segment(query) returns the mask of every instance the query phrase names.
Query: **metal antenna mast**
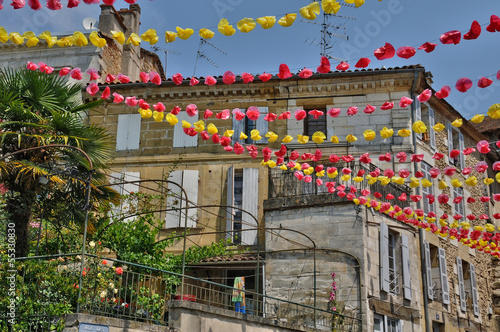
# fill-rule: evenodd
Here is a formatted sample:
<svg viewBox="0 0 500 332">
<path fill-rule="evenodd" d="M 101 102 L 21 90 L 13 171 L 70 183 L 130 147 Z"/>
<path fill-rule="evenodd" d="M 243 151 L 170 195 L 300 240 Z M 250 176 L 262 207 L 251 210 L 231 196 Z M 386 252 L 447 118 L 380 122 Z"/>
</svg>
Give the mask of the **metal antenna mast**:
<svg viewBox="0 0 500 332">
<path fill-rule="evenodd" d="M 180 55 L 181 53 L 182 52 L 173 51 L 164 49 L 156 46 L 152 46 L 151 49 L 156 52 L 160 52 L 160 51 L 164 52 L 165 56 L 165 66 L 164 70 L 165 74 L 165 77 L 167 77 L 167 57 L 168 53 L 174 54 L 176 55 Z"/>
<path fill-rule="evenodd" d="M 203 58 L 204 59 L 211 64 L 216 68 L 220 67 L 219 66 L 207 56 L 206 56 L 204 52 L 202 52 L 202 49 L 205 44 L 210 46 L 212 47 L 224 55 L 227 55 L 227 53 L 213 44 L 209 42 L 205 39 L 204 38 L 200 38 L 200 42 L 194 69 L 193 76 L 194 77 L 196 76 L 195 75 L 199 58 Z"/>
<path fill-rule="evenodd" d="M 320 45 L 321 48 L 320 55 L 339 61 L 344 61 L 346 60 L 331 55 L 333 47 L 335 43 L 335 39 L 349 40 L 347 33 L 346 25 L 348 21 L 352 20 L 356 20 L 356 18 L 342 15 L 333 14 L 329 14 L 323 13 L 323 23 L 319 23 L 301 20 L 304 22 L 309 24 L 313 24 L 321 26 L 321 41 L 317 42 L 315 39 L 311 40 L 309 39 L 305 41 L 311 44 L 315 44 Z M 334 24 L 329 21 L 334 19 L 344 19 L 340 24 Z M 354 6 L 344 4 L 343 7 L 352 7 Z"/>
</svg>

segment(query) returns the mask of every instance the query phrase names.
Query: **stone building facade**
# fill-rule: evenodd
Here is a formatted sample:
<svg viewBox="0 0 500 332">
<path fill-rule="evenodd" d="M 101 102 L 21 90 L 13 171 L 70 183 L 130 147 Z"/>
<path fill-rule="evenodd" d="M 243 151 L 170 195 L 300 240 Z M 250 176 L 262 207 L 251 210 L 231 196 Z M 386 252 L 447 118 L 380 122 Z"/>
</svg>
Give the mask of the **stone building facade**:
<svg viewBox="0 0 500 332">
<path fill-rule="evenodd" d="M 307 183 L 297 181 L 291 172 L 261 166 L 262 154 L 254 160 L 246 153 L 239 155 L 227 152 L 218 144 L 185 134 L 181 126 L 142 118 L 135 108 L 109 102 L 90 114 L 91 122 L 106 127 L 117 140 L 117 153 L 112 172 L 126 180 L 168 178 L 186 188 L 189 202 L 201 208 L 189 210 L 187 224 L 180 212 L 163 213 L 160 217 L 165 220 L 164 235 L 190 227 L 190 244 L 203 245 L 226 238 L 264 256 L 261 265 L 254 261 L 249 268 L 249 288 L 277 297 L 327 308 L 331 289 L 331 273 L 336 272 L 338 310 L 362 319 L 364 331 L 493 331 L 491 286 L 495 276 L 491 266 L 491 256 L 449 238 L 439 236 L 328 192 L 322 187 Z M 197 104 L 199 115 L 190 118 L 183 110 L 177 117 L 191 123 L 204 119 L 205 108 L 215 113 L 228 109 L 258 107 L 261 113 L 280 114 L 285 111 L 339 108 L 343 111 L 339 117 L 308 118 L 304 121 L 284 120 L 236 123 L 233 119 L 208 118 L 204 124 L 214 123 L 220 135 L 235 127 L 235 135 L 256 128 L 263 134 L 271 130 L 281 138 L 273 144 L 264 139 L 252 143 L 260 149 L 267 146 L 277 151 L 285 135 L 311 134 L 320 129 L 328 136 L 338 135 L 340 143 L 287 143 L 288 150 L 314 154 L 317 148 L 323 151 L 321 163 L 327 165 L 330 154 L 359 156 L 368 152 L 373 160 L 370 165 L 353 162 L 334 164 L 338 168 L 350 166 L 354 174 L 361 169 L 372 172 L 376 168 L 409 169 L 412 175 L 419 171 L 433 186 L 412 188 L 406 185 L 357 184 L 363 188 L 397 197 L 401 194 L 421 195 L 446 193 L 452 198 L 463 196 L 460 204 L 429 204 L 425 198 L 416 204 L 408 200 L 397 205 L 435 212 L 438 217 L 446 213 L 450 224 L 453 215 L 492 214 L 493 203 L 465 203 L 468 197 L 492 196 L 486 186 L 454 188 L 443 174 L 433 179 L 428 173 L 432 167 L 457 169 L 454 177 L 464 182 L 463 167 L 473 167 L 482 158 L 475 153 L 453 159 L 448 158 L 450 150 L 473 146 L 485 137 L 465 120 L 461 128 L 452 127 L 451 122 L 462 116 L 444 100 L 433 97 L 426 103 L 415 102 L 405 109 L 397 103 L 404 95 L 413 99 L 432 83 L 422 66 L 400 68 L 337 72 L 302 79 L 296 76 L 283 81 L 275 77 L 269 81 L 244 84 L 239 78 L 233 85 L 224 85 L 220 77 L 215 86 L 180 84 L 166 81 L 160 86 L 139 83 L 106 85 L 115 93 L 144 99 L 151 105 L 161 101 L 169 109 Z M 426 134 L 382 139 L 377 133 L 385 127 L 397 130 L 410 127 L 420 119 L 429 125 L 442 122 L 446 129 L 439 132 L 430 129 Z M 361 110 L 368 104 L 378 106 L 374 114 L 347 116 L 346 109 L 355 105 Z M 363 131 L 373 129 L 378 135 L 374 141 L 363 141 Z M 378 109 L 386 100 L 396 103 L 392 110 L 385 111 Z M 423 154 L 423 162 L 410 162 L 410 154 Z M 407 161 L 399 162 L 395 156 L 400 151 L 408 154 Z M 389 152 L 391 162 L 380 162 L 378 156 Z M 359 140 L 351 144 L 344 139 L 351 133 Z M 167 206 L 184 207 L 177 200 L 166 202 Z M 446 155 L 440 161 L 432 158 L 436 151 Z M 437 187 L 441 179 L 449 184 L 443 191 Z M 173 249 L 180 253 L 183 244 L 180 240 Z M 471 226 L 484 225 L 485 220 L 475 220 Z M 238 207 L 254 215 L 256 220 L 244 212 L 238 213 Z M 130 186 L 124 190 L 139 190 L 140 186 Z M 472 172 L 481 181 L 485 174 Z M 233 271 L 221 279 L 230 281 Z M 255 280 L 262 274 L 266 280 Z M 356 184 L 350 180 L 345 185 Z"/>
</svg>

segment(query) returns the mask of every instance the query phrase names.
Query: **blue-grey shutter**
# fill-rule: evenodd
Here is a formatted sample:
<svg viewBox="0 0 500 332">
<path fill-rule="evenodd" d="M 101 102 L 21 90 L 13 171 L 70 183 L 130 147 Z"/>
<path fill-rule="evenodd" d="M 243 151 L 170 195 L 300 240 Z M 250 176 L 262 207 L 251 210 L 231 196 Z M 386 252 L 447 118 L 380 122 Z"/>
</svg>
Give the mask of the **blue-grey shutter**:
<svg viewBox="0 0 500 332">
<path fill-rule="evenodd" d="M 244 118 L 240 121 L 236 120 L 235 116 L 233 114 L 232 123 L 232 128 L 234 131 L 233 137 L 232 138 L 232 142 L 233 144 L 237 142 L 244 145 L 245 141 L 243 140 L 239 139 L 240 135 L 241 132 L 245 133 L 245 124 L 247 119 L 246 117 Z M 240 109 L 241 112 L 245 113 L 247 111 L 244 109 Z"/>
<path fill-rule="evenodd" d="M 139 186 L 137 182 L 135 183 L 127 183 L 123 185 L 123 195 L 128 195 L 132 193 L 136 193 L 138 192 L 140 187 Z M 140 179 L 140 172 L 125 172 L 124 177 L 124 182 L 128 182 L 139 181 Z M 130 201 L 125 201 L 121 203 L 121 208 L 124 214 L 130 214 L 129 209 L 130 211 Z M 133 217 L 126 218 L 122 221 L 126 222 L 129 222 L 134 220 L 138 217 L 135 216 L 131 216 Z"/>
<path fill-rule="evenodd" d="M 401 234 L 402 250 L 402 265 L 403 278 L 404 294 L 404 298 L 408 300 L 412 300 L 411 280 L 409 252 L 409 239 L 405 234 Z"/>
<path fill-rule="evenodd" d="M 421 115 L 421 104 L 419 100 L 415 98 L 415 122 L 420 121 L 421 121 L 422 116 Z M 422 134 L 416 134 L 416 137 L 421 140 L 422 138 Z"/>
<path fill-rule="evenodd" d="M 192 208 L 198 204 L 198 197 L 199 175 L 199 170 L 185 170 L 183 173 L 183 180 L 182 185 L 187 194 L 189 202 L 187 214 L 188 215 L 187 222 L 187 227 L 196 227 L 198 216 L 198 212 L 197 208 Z M 183 208 L 181 211 L 181 224 L 182 228 L 185 224 L 185 220 L 184 218 L 185 211 Z M 182 203 L 182 207 L 185 208 L 186 207 L 186 203 L 183 199 Z"/>
<path fill-rule="evenodd" d="M 433 127 L 435 124 L 435 117 L 434 110 L 431 108 L 430 107 L 428 111 L 429 117 L 429 129 L 430 145 L 433 150 L 436 150 L 436 138 L 435 131 Z"/>
<path fill-rule="evenodd" d="M 242 203 L 242 209 L 253 215 L 256 218 L 258 218 L 258 190 L 259 168 L 243 168 L 243 180 Z M 254 218 L 246 213 L 242 213 L 242 244 L 247 245 L 252 245 L 256 244 L 258 234 L 257 229 L 257 224 Z"/>
<path fill-rule="evenodd" d="M 465 167 L 465 156 L 463 153 L 464 148 L 465 150 L 464 143 L 464 137 L 462 133 L 459 133 L 459 142 L 460 158 L 459 156 L 460 164 L 460 168 L 463 170 Z"/>
<path fill-rule="evenodd" d="M 380 248 L 380 272 L 381 290 L 389 293 L 390 289 L 389 264 L 389 257 L 388 252 L 389 240 L 388 227 L 386 223 L 380 222 L 380 237 L 379 242 Z"/>
<path fill-rule="evenodd" d="M 449 286 L 448 282 L 447 269 L 445 251 L 443 248 L 438 248 L 439 263 L 441 282 L 442 300 L 444 304 L 450 304 Z"/>
<path fill-rule="evenodd" d="M 287 135 L 288 135 L 292 136 L 295 141 L 297 137 L 297 135 L 303 135 L 304 133 L 304 120 L 298 121 L 294 116 L 294 110 L 290 109 L 289 110 L 291 113 L 291 118 L 287 120 Z M 297 106 L 298 110 L 299 106 Z M 295 142 L 292 143 L 296 143 L 296 141 Z"/>
<path fill-rule="evenodd" d="M 174 132 L 173 147 L 193 147 L 198 145 L 198 135 L 192 137 L 186 134 L 183 129 L 182 124 L 183 120 L 188 122 L 192 124 L 197 121 L 197 118 L 191 117 L 190 118 L 184 110 L 176 116 L 179 121 L 174 127 Z"/>
<path fill-rule="evenodd" d="M 448 142 L 448 156 L 450 163 L 454 164 L 454 163 L 450 157 L 449 155 L 450 153 L 453 149 L 453 129 L 451 123 L 448 122 L 447 124 Z"/>
<path fill-rule="evenodd" d="M 141 114 L 119 114 L 118 117 L 116 149 L 118 151 L 139 149 L 140 141 Z"/>
<path fill-rule="evenodd" d="M 173 184 L 168 184 L 168 188 L 169 190 L 167 194 L 167 204 L 166 208 L 171 209 L 175 208 L 178 210 L 167 211 L 165 219 L 165 228 L 175 228 L 180 227 L 181 223 L 181 214 L 180 209 L 182 206 L 182 200 L 185 198 L 181 190 L 177 185 Z M 183 171 L 174 171 L 169 174 L 168 180 L 176 183 L 182 186 Z"/>
<path fill-rule="evenodd" d="M 462 312 L 466 312 L 466 306 L 465 291 L 463 274 L 462 259 L 459 257 L 457 257 L 457 271 L 459 287 L 460 308 Z"/>
<path fill-rule="evenodd" d="M 428 242 L 424 240 L 425 260 L 426 279 L 427 285 L 427 296 L 429 299 L 434 300 L 434 290 L 432 278 L 431 258 L 430 253 L 430 247 Z"/>
<path fill-rule="evenodd" d="M 230 208 L 227 208 L 226 219 L 226 239 L 233 239 L 233 220 L 234 216 L 233 212 L 233 208 L 230 207 L 234 205 L 234 166 L 232 166 L 228 169 L 227 178 L 227 204 Z"/>
<path fill-rule="evenodd" d="M 478 298 L 477 287 L 476 278 L 475 267 L 472 263 L 468 266 L 470 266 L 470 274 L 471 290 L 472 296 L 473 308 L 474 316 L 479 317 L 480 311 L 479 313 Z"/>
<path fill-rule="evenodd" d="M 334 107 L 333 105 L 327 105 L 325 114 L 326 120 L 327 132 L 325 133 L 327 137 L 327 141 L 330 141 L 331 137 L 335 135 L 334 120 L 335 119 L 327 114 L 328 110 Z"/>
<path fill-rule="evenodd" d="M 263 138 L 255 143 L 262 144 L 267 144 L 268 140 L 267 136 L 266 138 L 265 136 L 268 131 L 268 121 L 264 120 L 264 118 L 269 112 L 268 107 L 258 107 L 259 111 L 260 111 L 260 115 L 256 122 L 256 128 L 260 133 L 261 137 Z"/>
</svg>

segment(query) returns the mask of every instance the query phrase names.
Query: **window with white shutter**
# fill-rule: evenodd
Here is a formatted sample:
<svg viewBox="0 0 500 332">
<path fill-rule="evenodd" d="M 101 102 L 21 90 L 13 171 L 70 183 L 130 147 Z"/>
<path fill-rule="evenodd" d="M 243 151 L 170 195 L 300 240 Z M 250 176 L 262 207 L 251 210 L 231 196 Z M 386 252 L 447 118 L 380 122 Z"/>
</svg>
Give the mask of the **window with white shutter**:
<svg viewBox="0 0 500 332">
<path fill-rule="evenodd" d="M 425 258 L 426 282 L 427 286 L 427 296 L 430 300 L 434 300 L 434 293 L 435 291 L 432 278 L 432 268 L 431 255 L 430 246 L 428 242 L 424 240 Z"/>
<path fill-rule="evenodd" d="M 415 104 L 415 122 L 423 120 L 422 119 L 421 104 L 419 100 L 415 98 L 414 102 Z M 416 134 L 416 137 L 421 140 L 422 140 L 422 134 Z"/>
<path fill-rule="evenodd" d="M 447 269 L 445 251 L 443 248 L 438 248 L 439 265 L 441 281 L 442 300 L 444 304 L 450 304 L 449 284 L 448 283 Z"/>
<path fill-rule="evenodd" d="M 449 157 L 449 153 L 453 150 L 454 145 L 453 142 L 453 126 L 448 121 L 446 128 L 447 126 L 447 131 L 448 143 L 447 141 L 448 149 L 448 155 Z M 452 159 L 450 157 L 450 163 L 454 164 L 453 163 Z"/>
<path fill-rule="evenodd" d="M 479 317 L 480 312 L 479 311 L 478 300 L 478 296 L 476 278 L 475 267 L 471 262 L 469 266 L 470 272 L 470 276 L 472 299 L 473 310 L 474 316 Z"/>
<path fill-rule="evenodd" d="M 235 212 L 233 208 L 231 208 L 234 204 L 234 166 L 232 166 L 228 169 L 227 178 L 227 207 L 228 205 L 226 216 L 226 239 L 233 239 L 233 226 L 234 214 Z"/>
<path fill-rule="evenodd" d="M 266 137 L 265 136 L 268 131 L 268 121 L 264 120 L 264 118 L 269 112 L 268 107 L 258 107 L 258 108 L 260 112 L 260 116 L 256 121 L 256 129 L 260 132 L 260 136 L 262 136 L 262 139 L 254 143 L 259 144 L 265 144 L 268 142 L 268 138 Z"/>
<path fill-rule="evenodd" d="M 198 135 L 192 137 L 188 135 L 184 132 L 184 128 L 182 126 L 182 120 L 186 121 L 192 124 L 198 120 L 196 117 L 189 117 L 186 111 L 182 111 L 176 116 L 179 121 L 177 125 L 174 126 L 174 132 L 173 147 L 194 147 L 198 145 Z"/>
<path fill-rule="evenodd" d="M 241 120 L 238 121 L 234 115 L 233 114 L 232 121 L 232 128 L 234 131 L 234 133 L 232 137 L 232 144 L 236 143 L 237 142 L 241 144 L 245 144 L 245 140 L 239 138 L 242 132 L 246 134 L 249 136 L 245 131 L 245 124 L 247 119 L 246 117 Z M 240 109 L 240 110 L 243 114 L 247 111 L 244 109 Z"/>
<path fill-rule="evenodd" d="M 464 216 L 465 214 L 464 200 L 463 199 L 460 203 L 456 204 L 454 204 L 454 210 L 455 214 L 458 214 Z M 453 187 L 453 193 L 454 199 L 458 197 L 463 197 L 464 195 L 464 191 L 462 187 Z"/>
<path fill-rule="evenodd" d="M 462 264 L 462 259 L 459 257 L 457 257 L 457 272 L 459 287 L 459 292 L 460 308 L 462 312 L 466 312 L 466 300 L 465 291 L 464 278 Z"/>
<path fill-rule="evenodd" d="M 411 284 L 411 280 L 409 250 L 409 239 L 405 234 L 401 234 L 402 256 L 402 268 L 403 278 L 404 294 L 404 298 L 408 300 L 412 300 Z"/>
<path fill-rule="evenodd" d="M 126 196 L 121 200 L 120 205 L 116 206 L 111 210 L 115 218 L 118 219 L 125 218 L 121 221 L 127 222 L 135 219 L 135 217 L 124 218 L 129 215 L 130 203 L 130 197 L 125 197 L 133 193 L 137 193 L 140 188 L 138 183 L 133 181 L 140 181 L 140 172 L 126 172 L 122 173 L 112 173 L 111 176 L 112 180 L 109 182 L 113 183 L 120 183 L 112 186 L 112 188 L 116 191 L 122 196 Z"/>
<path fill-rule="evenodd" d="M 428 199 L 425 198 L 429 194 L 434 195 L 434 186 L 432 186 L 426 187 L 422 186 L 422 195 L 424 198 L 422 201 L 423 203 L 423 209 L 425 213 L 426 214 L 427 214 L 432 211 L 434 211 L 434 203 L 430 203 Z M 431 166 L 425 162 L 423 160 L 421 163 L 421 170 L 424 174 L 424 178 L 432 182 L 434 182 L 434 180 L 431 176 L 430 172 Z"/>
<path fill-rule="evenodd" d="M 380 250 L 380 274 L 381 290 L 389 293 L 390 291 L 389 263 L 389 256 L 388 252 L 389 248 L 389 232 L 387 224 L 381 222 L 380 225 L 379 252 Z"/>
<path fill-rule="evenodd" d="M 268 138 L 264 136 L 268 133 L 268 122 L 264 118 L 269 112 L 268 107 L 257 107 L 260 112 L 259 118 L 255 121 L 251 120 L 246 117 L 239 121 L 233 116 L 233 121 L 232 119 L 234 134 L 232 140 L 233 144 L 237 142 L 241 144 L 265 144 L 268 142 Z M 251 140 L 251 131 L 255 129 L 258 130 L 262 138 L 257 141 Z M 240 139 L 239 137 L 242 132 L 249 137 L 246 139 Z M 241 112 L 246 113 L 246 109 L 240 109 Z"/>
<path fill-rule="evenodd" d="M 328 142 L 331 138 L 331 137 L 335 135 L 335 126 L 334 128 L 335 123 L 334 118 L 330 116 L 326 116 L 326 121 L 327 131 L 325 134 L 327 137 Z M 331 105 L 327 105 L 326 108 L 327 111 L 335 106 Z"/>
<path fill-rule="evenodd" d="M 193 208 L 198 202 L 198 192 L 199 170 L 186 170 L 184 171 L 174 171 L 169 174 L 169 180 L 183 187 L 187 195 L 188 202 L 186 202 L 186 198 L 180 187 L 174 184 L 168 184 L 167 209 L 175 209 L 170 211 L 167 211 L 165 221 L 165 228 L 171 228 L 184 227 L 187 219 L 187 227 L 196 227 L 197 221 L 197 209 Z M 189 207 L 186 213 L 186 206 Z"/>
<path fill-rule="evenodd" d="M 258 224 L 254 218 L 258 218 L 258 202 L 259 194 L 258 190 L 259 174 L 259 168 L 243 168 L 242 209 L 249 213 L 242 213 L 242 244 L 247 245 L 253 245 L 257 244 L 258 229 L 257 231 Z"/>
<path fill-rule="evenodd" d="M 433 127 L 435 124 L 435 114 L 433 109 L 431 108 L 428 109 L 429 119 L 429 133 L 430 145 L 434 152 L 437 149 L 436 144 L 436 138 L 435 131 Z"/>
<path fill-rule="evenodd" d="M 464 137 L 462 133 L 459 133 L 459 144 L 458 148 L 460 152 L 459 161 L 460 159 L 460 168 L 463 170 L 465 167 L 465 156 L 463 153 L 464 148 L 465 150 L 464 141 Z"/>
<path fill-rule="evenodd" d="M 141 114 L 119 114 L 118 117 L 117 131 L 116 146 L 116 150 L 119 151 L 139 149 L 140 144 Z"/>
</svg>

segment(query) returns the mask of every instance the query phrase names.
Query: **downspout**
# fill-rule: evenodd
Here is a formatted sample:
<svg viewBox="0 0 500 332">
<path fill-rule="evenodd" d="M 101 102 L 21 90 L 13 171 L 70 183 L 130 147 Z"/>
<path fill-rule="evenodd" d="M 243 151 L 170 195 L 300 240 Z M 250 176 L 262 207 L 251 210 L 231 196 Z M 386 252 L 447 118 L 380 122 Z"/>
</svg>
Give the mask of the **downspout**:
<svg viewBox="0 0 500 332">
<path fill-rule="evenodd" d="M 420 261 L 421 265 L 421 274 L 423 290 L 424 290 L 423 296 L 424 304 L 425 326 L 425 331 L 430 331 L 429 317 L 428 308 L 428 300 L 426 292 L 427 288 L 427 282 L 425 268 L 425 253 L 423 237 L 424 237 L 424 230 L 421 228 L 419 228 L 419 237 L 420 253 L 421 257 Z M 416 84 L 418 77 L 418 72 L 416 69 L 414 72 L 414 79 L 412 85 L 411 93 L 411 97 L 414 101 L 415 97 L 415 92 Z M 412 137 L 413 141 L 414 153 L 418 152 L 417 151 L 417 140 L 416 133 L 412 130 Z M 411 103 L 411 115 L 412 125 L 415 121 L 415 103 Z M 413 162 L 414 174 L 417 170 L 417 163 L 416 161 Z M 417 187 L 417 195 L 420 195 L 420 187 Z M 421 200 L 417 203 L 419 208 L 421 208 Z"/>
</svg>

